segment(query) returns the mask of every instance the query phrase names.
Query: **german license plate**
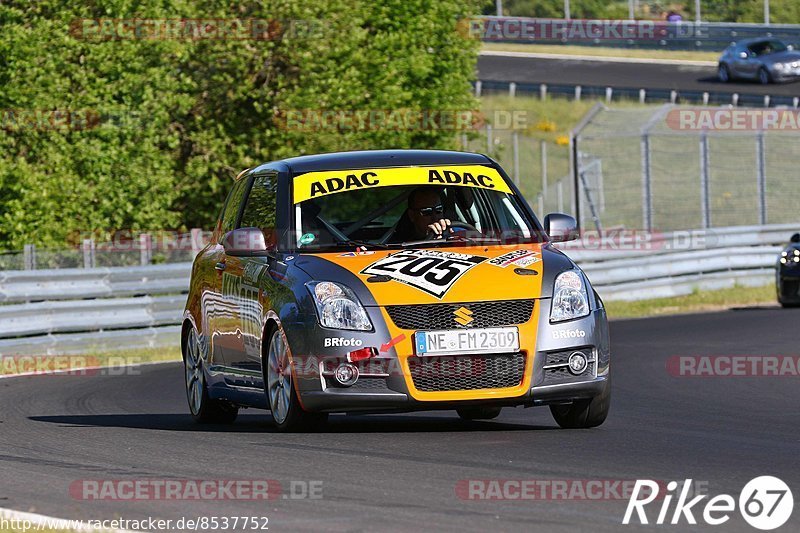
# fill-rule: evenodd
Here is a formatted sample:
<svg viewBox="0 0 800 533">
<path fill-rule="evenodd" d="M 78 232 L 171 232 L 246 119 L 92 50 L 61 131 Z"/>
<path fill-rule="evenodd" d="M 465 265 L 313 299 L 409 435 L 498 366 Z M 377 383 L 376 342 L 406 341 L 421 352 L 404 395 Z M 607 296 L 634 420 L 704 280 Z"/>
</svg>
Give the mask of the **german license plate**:
<svg viewBox="0 0 800 533">
<path fill-rule="evenodd" d="M 415 352 L 418 356 L 455 355 L 475 353 L 510 353 L 520 351 L 518 327 L 502 327 L 500 328 L 491 328 L 460 330 L 416 331 L 415 336 Z"/>
</svg>

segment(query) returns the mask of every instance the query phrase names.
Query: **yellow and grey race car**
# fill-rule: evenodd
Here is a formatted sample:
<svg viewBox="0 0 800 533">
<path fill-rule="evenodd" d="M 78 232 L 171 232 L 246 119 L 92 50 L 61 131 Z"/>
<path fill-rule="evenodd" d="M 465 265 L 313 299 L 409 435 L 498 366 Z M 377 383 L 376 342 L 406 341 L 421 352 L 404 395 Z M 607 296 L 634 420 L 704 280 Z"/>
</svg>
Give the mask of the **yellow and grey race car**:
<svg viewBox="0 0 800 533">
<path fill-rule="evenodd" d="M 182 331 L 187 394 L 192 415 L 200 422 L 233 422 L 240 407 L 269 408 L 279 430 L 315 427 L 334 412 L 395 412 L 449 408 L 468 420 L 498 417 L 502 407 L 548 405 L 561 427 L 593 427 L 605 421 L 610 404 L 609 335 L 604 306 L 583 272 L 551 243 L 577 238 L 576 220 L 564 214 L 547 215 L 542 226 L 511 180 L 494 160 L 479 154 L 443 151 L 390 150 L 337 153 L 299 157 L 264 164 L 239 174 L 227 199 L 209 245 L 195 259 Z"/>
</svg>

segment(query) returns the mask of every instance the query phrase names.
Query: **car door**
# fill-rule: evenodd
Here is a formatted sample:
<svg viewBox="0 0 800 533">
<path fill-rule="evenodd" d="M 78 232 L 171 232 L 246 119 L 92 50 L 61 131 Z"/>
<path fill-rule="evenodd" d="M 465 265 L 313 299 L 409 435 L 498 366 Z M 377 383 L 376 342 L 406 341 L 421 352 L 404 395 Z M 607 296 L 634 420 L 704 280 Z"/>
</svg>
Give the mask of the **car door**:
<svg viewBox="0 0 800 533">
<path fill-rule="evenodd" d="M 744 49 L 748 57 L 741 60 L 741 66 L 739 75 L 746 78 L 755 78 L 761 65 L 761 63 L 758 56 L 763 48 L 764 44 L 763 42 L 759 42 L 750 45 Z"/>
<path fill-rule="evenodd" d="M 226 351 L 227 364 L 233 372 L 239 375 L 243 385 L 257 386 L 260 382 L 262 329 L 265 313 L 264 304 L 269 301 L 269 295 L 263 294 L 263 288 L 270 285 L 264 278 L 269 276 L 270 264 L 275 260 L 269 257 L 258 256 L 252 257 L 229 258 L 228 262 L 237 274 L 236 288 L 238 292 L 235 299 L 236 311 L 239 321 L 237 335 L 236 351 Z M 277 172 L 268 170 L 254 174 L 251 188 L 245 202 L 241 219 L 237 227 L 254 227 L 260 229 L 264 235 L 268 247 L 275 247 Z"/>
<path fill-rule="evenodd" d="M 228 367 L 231 360 L 236 358 L 236 354 L 242 351 L 242 339 L 238 309 L 238 298 L 241 281 L 242 267 L 240 259 L 226 254 L 223 245 L 224 236 L 237 227 L 241 214 L 244 200 L 253 176 L 245 175 L 236 181 L 229 195 L 222 218 L 219 242 L 209 252 L 208 260 L 214 263 L 216 274 L 214 287 L 209 296 L 209 327 L 211 335 L 211 348 L 213 359 L 216 365 Z"/>
</svg>

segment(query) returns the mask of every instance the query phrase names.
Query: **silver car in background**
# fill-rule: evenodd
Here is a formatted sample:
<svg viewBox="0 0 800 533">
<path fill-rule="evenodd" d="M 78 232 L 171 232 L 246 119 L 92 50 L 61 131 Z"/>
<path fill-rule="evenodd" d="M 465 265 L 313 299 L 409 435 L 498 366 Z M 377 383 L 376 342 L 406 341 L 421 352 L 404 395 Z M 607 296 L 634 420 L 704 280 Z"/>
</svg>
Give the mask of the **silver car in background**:
<svg viewBox="0 0 800 533">
<path fill-rule="evenodd" d="M 800 78 L 800 53 L 791 45 L 787 45 L 778 39 L 770 38 L 747 39 L 733 44 L 725 49 L 719 60 L 718 69 L 718 77 L 722 83 L 737 79 L 755 80 L 762 84 L 777 82 L 791 81 Z"/>
</svg>

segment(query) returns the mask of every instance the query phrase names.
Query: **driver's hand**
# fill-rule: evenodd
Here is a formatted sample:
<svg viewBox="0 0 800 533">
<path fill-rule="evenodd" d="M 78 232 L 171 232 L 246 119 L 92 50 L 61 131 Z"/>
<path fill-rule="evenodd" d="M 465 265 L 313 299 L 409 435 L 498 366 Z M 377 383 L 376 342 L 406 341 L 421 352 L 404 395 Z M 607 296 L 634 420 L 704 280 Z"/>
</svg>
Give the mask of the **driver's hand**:
<svg viewBox="0 0 800 533">
<path fill-rule="evenodd" d="M 434 233 L 437 237 L 441 237 L 443 233 L 447 230 L 451 223 L 450 219 L 440 219 L 440 220 L 429 225 L 428 226 L 428 230 Z M 450 228 L 450 232 L 453 232 L 452 228 Z"/>
</svg>

